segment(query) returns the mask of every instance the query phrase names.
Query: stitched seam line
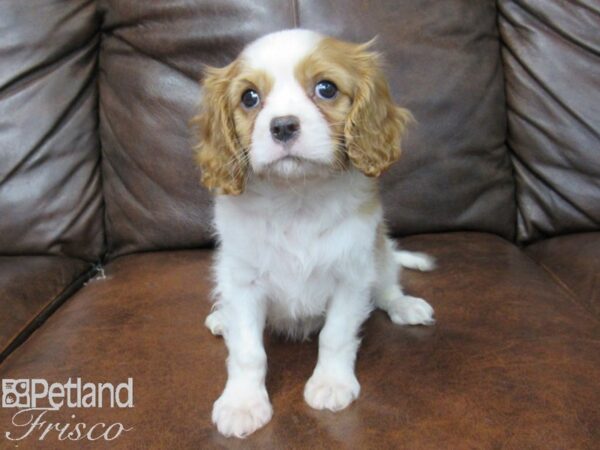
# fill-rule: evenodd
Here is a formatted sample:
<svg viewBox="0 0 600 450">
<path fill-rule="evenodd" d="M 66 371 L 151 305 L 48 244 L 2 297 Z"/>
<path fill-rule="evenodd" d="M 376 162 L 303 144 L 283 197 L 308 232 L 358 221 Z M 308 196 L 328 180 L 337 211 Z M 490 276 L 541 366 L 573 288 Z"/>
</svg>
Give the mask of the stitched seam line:
<svg viewBox="0 0 600 450">
<path fill-rule="evenodd" d="M 495 23 L 498 41 L 499 52 L 498 59 L 501 69 L 504 100 L 504 109 L 505 125 L 504 144 L 508 161 L 510 168 L 510 174 L 513 190 L 513 194 L 512 198 L 514 202 L 514 217 L 512 242 L 519 242 L 519 218 L 521 210 L 520 207 L 520 198 L 518 190 L 516 170 L 514 162 L 512 158 L 513 151 L 509 142 L 511 133 L 509 114 L 508 89 L 506 71 L 507 64 L 505 60 L 504 49 L 506 45 L 503 34 L 501 30 L 501 18 L 502 14 L 500 2 L 502 0 L 497 0 L 495 6 L 496 19 Z"/>
<path fill-rule="evenodd" d="M 543 263 L 538 261 L 530 255 L 525 251 L 522 253 L 527 256 L 531 260 L 545 271 L 556 285 L 564 291 L 572 302 L 572 303 L 585 310 L 588 314 L 590 316 L 597 321 L 600 321 L 596 314 L 589 305 L 579 299 L 578 295 L 575 294 L 568 285 L 549 268 Z"/>
<path fill-rule="evenodd" d="M 66 287 L 56 296 L 42 307 L 36 315 L 24 326 L 8 342 L 4 347 L 0 349 L 0 364 L 19 347 L 28 340 L 28 339 L 37 329 L 41 327 L 48 318 L 53 315 L 55 311 L 78 291 L 80 290 L 83 284 L 97 274 L 97 266 L 93 265 L 92 267 L 84 272 Z"/>
<path fill-rule="evenodd" d="M 296 29 L 300 26 L 299 23 L 299 9 L 298 0 L 291 0 L 292 15 L 293 25 Z"/>
</svg>

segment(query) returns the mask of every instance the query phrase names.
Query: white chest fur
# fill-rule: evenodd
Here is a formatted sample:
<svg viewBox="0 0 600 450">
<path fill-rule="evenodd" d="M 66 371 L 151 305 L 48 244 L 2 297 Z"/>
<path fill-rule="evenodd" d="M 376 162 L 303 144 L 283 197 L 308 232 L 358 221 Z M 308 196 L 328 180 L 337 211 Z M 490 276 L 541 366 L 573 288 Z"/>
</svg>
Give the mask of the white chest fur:
<svg viewBox="0 0 600 450">
<path fill-rule="evenodd" d="M 254 180 L 248 184 L 246 192 L 238 197 L 220 197 L 216 199 L 215 222 L 221 242 L 216 266 L 217 276 L 221 281 L 234 280 L 237 285 L 247 285 L 260 290 L 268 306 L 268 322 L 274 329 L 281 329 L 291 334 L 302 333 L 317 325 L 339 283 L 349 277 L 368 282 L 374 278 L 373 264 L 376 229 L 381 220 L 382 213 L 373 181 L 358 173 L 350 171 L 326 180 L 308 181 L 302 186 L 296 185 L 292 188 Z"/>
</svg>

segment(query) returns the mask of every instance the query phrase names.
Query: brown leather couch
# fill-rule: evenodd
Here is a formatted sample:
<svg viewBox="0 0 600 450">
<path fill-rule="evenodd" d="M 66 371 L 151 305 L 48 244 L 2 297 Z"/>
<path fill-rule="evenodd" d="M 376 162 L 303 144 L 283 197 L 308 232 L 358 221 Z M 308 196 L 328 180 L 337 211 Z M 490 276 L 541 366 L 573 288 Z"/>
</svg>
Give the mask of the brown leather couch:
<svg viewBox="0 0 600 450">
<path fill-rule="evenodd" d="M 78 377 L 91 382 L 121 382 L 133 377 L 135 408 L 63 408 L 45 416 L 48 423 L 121 423 L 134 428 L 113 441 L 61 441 L 54 430 L 40 440 L 40 430 L 17 443 L 6 438 L 24 432 L 13 423 L 15 408 L 0 408 L 0 448 L 219 448 L 600 449 L 600 6 L 596 0 L 565 2 L 538 0 L 388 0 L 169 0 L 2 0 L 0 8 L 0 379 L 42 378 L 55 383 Z M 405 248 L 427 252 L 438 258 L 439 268 L 428 275 L 405 271 L 404 283 L 410 293 L 427 298 L 436 309 L 437 324 L 432 328 L 395 326 L 379 311 L 366 324 L 356 369 L 363 393 L 348 410 L 336 414 L 310 410 L 301 393 L 316 360 L 316 342 L 294 343 L 266 337 L 269 360 L 268 388 L 274 407 L 273 422 L 243 442 L 220 437 L 210 422 L 210 408 L 224 386 L 226 348 L 201 325 L 209 307 L 211 243 L 209 194 L 199 186 L 188 125 L 201 95 L 198 82 L 204 64 L 225 65 L 247 42 L 269 31 L 298 26 L 362 42 L 378 34 L 395 100 L 412 111 L 419 123 L 409 131 L 403 158 L 381 180 L 389 226 Z"/>
</svg>

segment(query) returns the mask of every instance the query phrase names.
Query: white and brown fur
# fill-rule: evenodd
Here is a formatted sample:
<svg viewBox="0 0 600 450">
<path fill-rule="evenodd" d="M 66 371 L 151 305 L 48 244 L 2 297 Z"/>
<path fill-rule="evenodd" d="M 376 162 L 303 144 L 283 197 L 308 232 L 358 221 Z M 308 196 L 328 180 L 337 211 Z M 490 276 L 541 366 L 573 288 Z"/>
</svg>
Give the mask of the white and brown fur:
<svg viewBox="0 0 600 450">
<path fill-rule="evenodd" d="M 244 437 L 267 423 L 273 414 L 265 384 L 267 360 L 262 340 L 264 327 L 301 339 L 320 329 L 318 362 L 304 389 L 304 398 L 311 407 L 336 411 L 346 407 L 359 396 L 360 387 L 353 370 L 359 343 L 359 328 L 375 306 L 385 310 L 394 322 L 401 325 L 433 324 L 433 309 L 425 300 L 405 295 L 398 282 L 400 265 L 428 271 L 434 264 L 426 255 L 397 251 L 386 233 L 376 178 L 400 157 L 400 139 L 411 115 L 394 104 L 380 66 L 379 56 L 366 44 L 351 44 L 306 30 L 291 30 L 270 34 L 250 44 L 228 67 L 207 69 L 203 83 L 204 93 L 201 112 L 195 120 L 199 133 L 197 160 L 202 171 L 202 183 L 216 193 L 214 224 L 220 241 L 215 263 L 216 304 L 205 323 L 213 333 L 223 335 L 229 351 L 227 384 L 214 406 L 212 417 L 219 431 L 226 436 Z M 269 127 L 273 118 L 292 115 L 299 119 L 299 133 L 290 143 L 277 142 Z M 333 82 L 339 90 L 333 99 L 316 96 L 315 85 L 324 79 Z M 241 96 L 250 88 L 260 95 L 260 103 L 251 109 L 242 105 Z"/>
</svg>

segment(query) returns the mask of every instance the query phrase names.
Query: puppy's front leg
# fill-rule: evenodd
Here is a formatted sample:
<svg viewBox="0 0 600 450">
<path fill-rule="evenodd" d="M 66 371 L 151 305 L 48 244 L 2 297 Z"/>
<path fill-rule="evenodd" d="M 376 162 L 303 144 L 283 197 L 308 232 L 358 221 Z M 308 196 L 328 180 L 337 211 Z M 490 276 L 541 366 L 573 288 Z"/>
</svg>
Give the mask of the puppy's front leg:
<svg viewBox="0 0 600 450">
<path fill-rule="evenodd" d="M 354 372 L 355 359 L 359 344 L 358 334 L 360 326 L 368 316 L 371 310 L 368 287 L 345 285 L 339 290 L 331 301 L 328 310 L 325 324 L 319 336 L 319 353 L 317 365 L 312 375 L 305 386 L 304 397 L 307 403 L 315 409 L 328 409 L 332 411 L 337 411 L 345 408 L 359 396 L 360 386 Z"/>
<path fill-rule="evenodd" d="M 229 353 L 227 361 L 228 378 L 224 391 L 213 406 L 212 419 L 221 434 L 228 436 L 245 437 L 268 423 L 272 416 L 272 411 L 265 385 L 267 361 L 263 343 L 263 331 L 265 323 L 265 306 L 260 294 L 248 286 L 232 289 L 228 292 L 222 292 L 223 297 L 219 311 L 224 322 L 224 337 Z"/>
</svg>

